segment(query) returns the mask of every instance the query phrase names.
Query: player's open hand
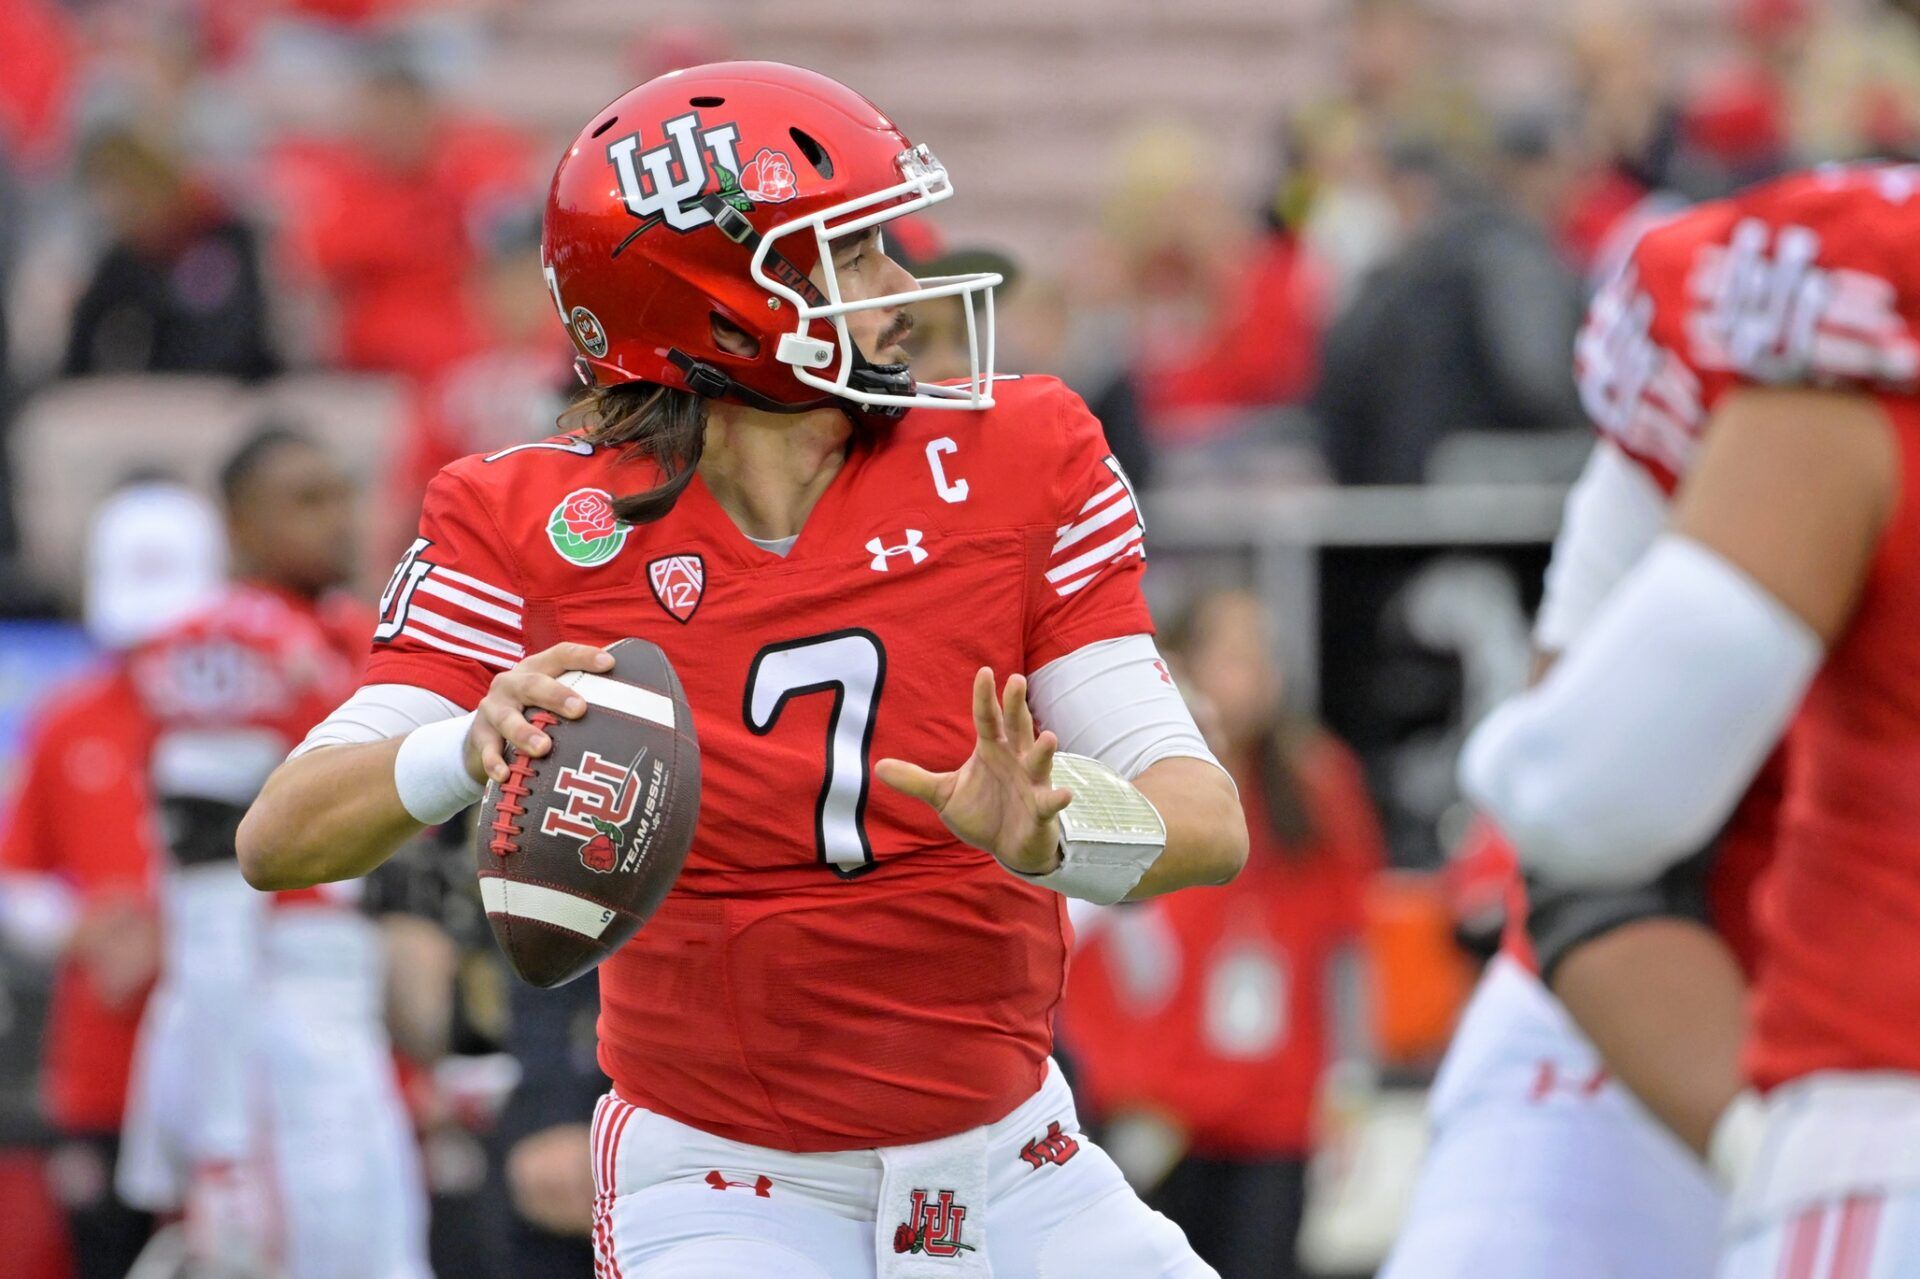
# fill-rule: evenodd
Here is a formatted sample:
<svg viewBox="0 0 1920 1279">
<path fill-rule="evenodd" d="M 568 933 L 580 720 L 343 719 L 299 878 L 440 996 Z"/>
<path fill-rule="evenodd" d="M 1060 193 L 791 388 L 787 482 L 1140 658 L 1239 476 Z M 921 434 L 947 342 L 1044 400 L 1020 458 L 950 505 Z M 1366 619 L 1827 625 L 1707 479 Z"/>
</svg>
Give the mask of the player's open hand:
<svg viewBox="0 0 1920 1279">
<path fill-rule="evenodd" d="M 586 702 L 569 687 L 558 678 L 571 671 L 603 672 L 614 667 L 614 656 L 597 646 L 575 643 L 561 643 L 529 656 L 510 669 L 495 676 L 478 708 L 467 742 L 466 760 L 469 773 L 478 781 L 488 778 L 503 783 L 509 774 L 504 754 L 508 742 L 518 751 L 537 757 L 545 755 L 551 748 L 551 739 L 530 720 L 530 713 L 544 711 L 566 719 L 577 719 L 587 711 Z"/>
<path fill-rule="evenodd" d="M 1043 874 L 1057 868 L 1059 857 L 1059 815 L 1073 799 L 1071 791 L 1051 785 L 1050 776 L 1057 740 L 1050 731 L 1036 734 L 1022 674 L 1011 675 L 996 701 L 994 671 L 983 667 L 976 675 L 973 688 L 973 714 L 978 739 L 972 755 L 954 772 L 935 772 L 900 759 L 882 759 L 874 766 L 877 777 L 891 788 L 928 803 L 955 837 L 992 854 L 1010 869 L 1025 874 Z"/>
</svg>

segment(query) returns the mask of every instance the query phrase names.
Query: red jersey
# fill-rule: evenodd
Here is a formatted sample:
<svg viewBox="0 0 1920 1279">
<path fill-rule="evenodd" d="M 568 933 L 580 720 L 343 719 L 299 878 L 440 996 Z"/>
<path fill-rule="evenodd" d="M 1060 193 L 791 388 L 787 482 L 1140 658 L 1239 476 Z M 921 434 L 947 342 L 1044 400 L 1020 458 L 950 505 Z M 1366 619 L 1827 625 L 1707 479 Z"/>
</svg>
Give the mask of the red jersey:
<svg viewBox="0 0 1920 1279">
<path fill-rule="evenodd" d="M 1340 949 L 1357 944 L 1363 930 L 1365 888 L 1383 860 L 1383 841 L 1357 761 L 1338 741 L 1325 736 L 1308 745 L 1296 767 L 1316 834 L 1310 846 L 1287 849 L 1271 829 L 1259 776 L 1243 770 L 1237 777 L 1253 847 L 1244 871 L 1224 888 L 1180 892 L 1131 908 L 1077 955 L 1063 1013 L 1063 1030 L 1089 1098 L 1102 1113 L 1145 1106 L 1178 1119 L 1196 1155 L 1233 1158 L 1304 1155 L 1314 1147 L 1313 1119 L 1319 1084 L 1332 1054 L 1328 1000 L 1332 961 Z"/>
<path fill-rule="evenodd" d="M 33 720 L 10 813 L 0 827 L 0 868 L 59 876 L 73 888 L 82 905 L 122 892 L 150 898 L 159 857 L 144 769 L 152 734 L 124 668 L 118 665 L 53 690 Z M 81 966 L 69 960 L 59 965 L 44 1044 L 43 1083 L 47 1115 L 64 1130 L 115 1132 L 120 1126 L 144 996 L 117 1007 L 104 1002 Z"/>
<path fill-rule="evenodd" d="M 367 679 L 420 685 L 473 707 L 496 671 L 560 640 L 605 643 L 635 635 L 660 644 L 681 675 L 701 742 L 703 797 L 695 843 L 675 889 L 647 926 L 601 968 L 600 1062 L 628 1100 L 723 1137 L 800 1152 L 926 1141 L 1000 1118 L 1040 1087 L 1069 944 L 1062 897 L 1009 874 L 989 855 L 955 841 L 927 806 L 871 782 L 871 761 L 888 755 L 947 769 L 971 754 L 970 684 L 978 667 L 1029 672 L 1086 644 L 1152 630 L 1140 589 L 1143 536 L 1130 490 L 1085 405 L 1053 378 L 1000 381 L 997 408 L 972 414 L 920 410 L 854 443 L 785 558 L 748 541 L 697 476 L 668 516 L 642 527 L 614 523 L 608 497 L 654 486 L 654 465 L 566 436 L 452 464 L 429 487 L 419 537 L 388 585 Z"/>
<path fill-rule="evenodd" d="M 1759 925 L 1766 956 L 1758 981 L 1749 1073 L 1763 1088 L 1821 1069 L 1920 1069 L 1920 973 L 1897 960 L 1920 936 L 1920 678 L 1920 402 L 1920 262 L 1912 249 L 1920 229 L 1920 168 L 1842 167 L 1789 177 L 1694 210 L 1648 233 L 1622 276 L 1595 303 L 1595 321 L 1582 337 L 1583 393 L 1602 428 L 1670 486 L 1686 469 L 1707 416 L 1723 393 L 1739 385 L 1811 385 L 1875 394 L 1892 422 L 1900 456 L 1902 496 L 1880 541 L 1848 628 L 1831 649 L 1788 736 L 1786 788 L 1775 865 L 1760 904 Z"/>
<path fill-rule="evenodd" d="M 130 656 L 131 677 L 157 740 L 171 733 L 218 733 L 194 757 L 195 768 L 242 772 L 263 780 L 263 768 L 285 757 L 308 731 L 351 695 L 359 681 L 367 619 L 363 608 L 340 596 L 316 603 L 259 583 L 239 582 L 186 621 L 137 646 Z M 276 893 L 277 905 L 319 901 L 332 896 L 322 888 Z"/>
</svg>

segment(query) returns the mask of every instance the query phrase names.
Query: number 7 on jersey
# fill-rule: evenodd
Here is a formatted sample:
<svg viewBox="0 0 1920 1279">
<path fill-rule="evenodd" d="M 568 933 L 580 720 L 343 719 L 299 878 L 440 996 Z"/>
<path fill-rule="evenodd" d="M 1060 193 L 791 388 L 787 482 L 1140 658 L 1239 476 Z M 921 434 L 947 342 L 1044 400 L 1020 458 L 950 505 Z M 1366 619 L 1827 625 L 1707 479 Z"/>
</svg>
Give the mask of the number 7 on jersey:
<svg viewBox="0 0 1920 1279">
<path fill-rule="evenodd" d="M 773 731 L 789 698 L 827 692 L 834 698 L 828 721 L 826 771 L 816 808 L 815 831 L 819 859 L 845 878 L 866 872 L 876 863 L 864 822 L 871 781 L 871 749 L 876 711 L 885 676 L 885 652 L 878 638 L 866 630 L 855 628 L 769 645 L 754 656 L 746 682 L 744 717 L 751 732 L 764 737 Z"/>
</svg>

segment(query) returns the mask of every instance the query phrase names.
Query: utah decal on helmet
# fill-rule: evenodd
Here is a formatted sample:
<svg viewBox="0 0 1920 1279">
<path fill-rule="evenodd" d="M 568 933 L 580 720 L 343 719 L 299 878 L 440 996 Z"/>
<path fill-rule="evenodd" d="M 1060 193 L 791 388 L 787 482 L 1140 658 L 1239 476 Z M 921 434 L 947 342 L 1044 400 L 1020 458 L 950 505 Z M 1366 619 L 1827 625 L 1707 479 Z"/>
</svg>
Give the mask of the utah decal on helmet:
<svg viewBox="0 0 1920 1279">
<path fill-rule="evenodd" d="M 949 199 L 954 191 L 945 170 L 926 147 L 913 145 L 870 101 L 830 78 L 778 62 L 730 62 L 671 72 L 633 89 L 596 114 L 562 158 L 553 180 L 544 223 L 543 265 L 557 310 L 596 385 L 647 381 L 765 410 L 793 413 L 836 404 L 893 417 L 911 407 L 978 409 L 993 405 L 993 272 L 921 280 L 919 290 L 846 302 L 835 274 L 832 243 Z M 944 296 L 963 298 L 971 358 L 971 376 L 951 384 L 917 384 L 905 364 L 870 364 L 850 336 L 845 316 Z M 753 354 L 731 353 L 714 340 L 715 316 L 752 338 Z"/>
</svg>

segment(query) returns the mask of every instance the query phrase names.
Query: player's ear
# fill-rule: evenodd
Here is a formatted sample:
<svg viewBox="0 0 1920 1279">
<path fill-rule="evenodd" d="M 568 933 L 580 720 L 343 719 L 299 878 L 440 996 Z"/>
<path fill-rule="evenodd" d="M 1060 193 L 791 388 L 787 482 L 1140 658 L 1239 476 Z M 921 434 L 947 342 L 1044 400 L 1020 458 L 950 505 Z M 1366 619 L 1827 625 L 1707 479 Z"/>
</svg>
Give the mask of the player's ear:
<svg viewBox="0 0 1920 1279">
<path fill-rule="evenodd" d="M 746 358 L 753 358 L 759 354 L 759 344 L 757 340 L 726 318 L 716 312 L 709 315 L 714 343 L 724 352 Z"/>
</svg>

